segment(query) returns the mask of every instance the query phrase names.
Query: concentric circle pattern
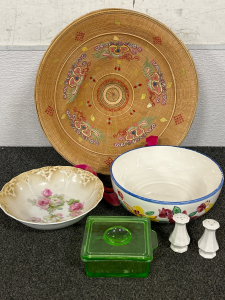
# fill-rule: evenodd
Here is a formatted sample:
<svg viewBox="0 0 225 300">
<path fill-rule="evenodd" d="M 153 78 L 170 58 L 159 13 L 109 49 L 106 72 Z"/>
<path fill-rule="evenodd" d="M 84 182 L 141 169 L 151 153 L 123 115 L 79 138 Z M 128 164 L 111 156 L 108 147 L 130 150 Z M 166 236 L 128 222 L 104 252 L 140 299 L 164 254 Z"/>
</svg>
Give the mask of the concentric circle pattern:
<svg viewBox="0 0 225 300">
<path fill-rule="evenodd" d="M 101 113 L 106 116 L 111 117 L 117 117 L 122 114 L 126 113 L 132 107 L 134 99 L 134 92 L 131 84 L 124 76 L 111 73 L 112 74 L 107 74 L 99 79 L 96 83 L 93 89 L 92 98 L 93 103 L 96 109 Z"/>
<path fill-rule="evenodd" d="M 97 94 L 97 99 L 99 103 L 99 104 L 107 110 L 112 112 L 120 110 L 120 109 L 125 107 L 129 99 L 129 92 L 126 86 L 123 82 L 118 81 L 120 80 L 111 79 L 113 80 L 108 80 L 104 81 L 98 89 Z"/>
<path fill-rule="evenodd" d="M 196 71 L 192 60 L 186 48 L 170 30 L 157 21 L 145 15 L 132 11 L 116 9 L 110 9 L 93 12 L 73 22 L 58 35 L 47 50 L 40 65 L 36 80 L 35 95 L 37 110 L 41 125 L 48 139 L 59 153 L 73 164 L 86 164 L 92 166 L 98 173 L 109 174 L 111 162 L 119 155 L 126 151 L 145 145 L 147 137 L 151 135 L 159 135 L 159 144 L 170 145 L 179 145 L 183 140 L 188 132 L 195 114 L 198 97 L 198 85 Z"/>
</svg>

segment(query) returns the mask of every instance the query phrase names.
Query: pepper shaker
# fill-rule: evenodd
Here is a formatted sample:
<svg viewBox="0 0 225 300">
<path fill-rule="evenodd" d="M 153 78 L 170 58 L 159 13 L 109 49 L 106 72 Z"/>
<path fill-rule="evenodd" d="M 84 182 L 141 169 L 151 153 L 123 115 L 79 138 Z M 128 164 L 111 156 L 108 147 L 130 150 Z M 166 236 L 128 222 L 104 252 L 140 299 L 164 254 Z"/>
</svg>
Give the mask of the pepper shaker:
<svg viewBox="0 0 225 300">
<path fill-rule="evenodd" d="M 178 213 L 174 215 L 173 214 L 173 219 L 175 222 L 175 227 L 169 238 L 169 240 L 171 243 L 171 249 L 176 252 L 182 253 L 186 251 L 187 251 L 189 243 L 190 243 L 190 238 L 187 231 L 186 227 L 186 223 L 188 223 L 190 219 L 191 218 L 187 215 L 182 213 Z"/>
<path fill-rule="evenodd" d="M 203 221 L 203 225 L 205 228 L 205 230 L 202 236 L 198 242 L 199 252 L 200 255 L 205 258 L 210 259 L 211 259 L 216 256 L 216 252 L 219 248 L 218 241 L 217 243 L 216 236 L 216 231 L 220 226 L 220 224 L 216 221 L 212 219 L 207 219 Z"/>
</svg>

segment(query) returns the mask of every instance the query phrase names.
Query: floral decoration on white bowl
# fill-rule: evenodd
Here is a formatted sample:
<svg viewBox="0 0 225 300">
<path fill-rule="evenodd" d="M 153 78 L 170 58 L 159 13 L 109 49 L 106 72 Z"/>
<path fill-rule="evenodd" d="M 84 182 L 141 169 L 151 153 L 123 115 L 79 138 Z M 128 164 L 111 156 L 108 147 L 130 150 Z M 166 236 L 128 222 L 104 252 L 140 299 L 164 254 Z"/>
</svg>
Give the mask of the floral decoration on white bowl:
<svg viewBox="0 0 225 300">
<path fill-rule="evenodd" d="M 96 206 L 102 198 L 103 192 L 103 185 L 99 178 L 95 176 L 91 173 L 77 168 L 71 167 L 55 166 L 57 167 L 46 167 L 29 171 L 21 174 L 13 179 L 5 185 L 0 193 L 0 199 L 1 207 L 6 214 L 26 225 L 38 229 L 56 229 L 65 227 L 77 222 Z"/>
<path fill-rule="evenodd" d="M 111 177 L 114 190 L 117 194 L 119 200 L 124 207 L 133 214 L 141 217 L 145 216 L 156 222 L 169 223 L 174 223 L 173 214 L 182 213 L 188 215 L 192 220 L 201 216 L 212 208 L 219 196 L 224 180 L 224 175 L 219 165 L 207 156 L 195 151 L 179 147 L 167 146 L 152 146 L 135 149 L 124 153 L 116 158 L 111 166 Z"/>
<path fill-rule="evenodd" d="M 32 217 L 27 221 L 41 222 L 45 223 L 52 222 L 57 222 L 61 221 L 66 217 L 62 213 L 58 213 L 55 211 L 59 210 L 63 210 L 64 207 L 67 206 L 68 213 L 66 216 L 67 219 L 70 219 L 72 217 L 76 217 L 82 214 L 82 210 L 84 209 L 84 203 L 80 203 L 80 200 L 72 199 L 71 199 L 67 201 L 64 194 L 53 194 L 53 193 L 50 189 L 46 189 L 40 193 L 43 194 L 36 199 L 32 199 L 34 200 L 28 199 L 27 201 L 33 205 L 47 211 L 49 215 L 43 217 L 43 221 L 41 218 Z"/>
</svg>

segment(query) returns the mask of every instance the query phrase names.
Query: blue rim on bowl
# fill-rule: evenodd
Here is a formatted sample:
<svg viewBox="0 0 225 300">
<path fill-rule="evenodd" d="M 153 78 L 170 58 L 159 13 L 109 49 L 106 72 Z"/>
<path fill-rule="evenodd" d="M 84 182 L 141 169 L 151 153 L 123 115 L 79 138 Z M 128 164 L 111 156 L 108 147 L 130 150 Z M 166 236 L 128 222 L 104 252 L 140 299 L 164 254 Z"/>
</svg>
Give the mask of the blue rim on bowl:
<svg viewBox="0 0 225 300">
<path fill-rule="evenodd" d="M 143 197 L 133 193 L 121 186 L 115 178 L 112 171 L 114 163 L 122 156 L 129 152 L 133 151 L 137 151 L 143 148 L 138 148 L 127 151 L 122 154 L 116 158 L 113 162 L 111 166 L 110 171 L 111 178 L 120 189 L 126 193 L 134 197 L 144 201 L 153 203 L 157 204 L 176 205 L 182 205 L 199 202 L 204 200 L 212 196 L 218 192 L 222 187 L 224 182 L 224 175 L 222 170 L 218 163 L 208 156 L 197 151 L 183 147 L 173 146 L 158 145 L 156 146 L 150 146 L 151 148 L 156 147 L 168 147 L 184 149 L 198 153 L 206 157 L 212 161 L 217 165 L 221 172 L 222 178 L 220 183 L 218 187 L 212 192 L 202 197 L 196 199 L 184 201 L 175 202 L 161 201 Z"/>
</svg>

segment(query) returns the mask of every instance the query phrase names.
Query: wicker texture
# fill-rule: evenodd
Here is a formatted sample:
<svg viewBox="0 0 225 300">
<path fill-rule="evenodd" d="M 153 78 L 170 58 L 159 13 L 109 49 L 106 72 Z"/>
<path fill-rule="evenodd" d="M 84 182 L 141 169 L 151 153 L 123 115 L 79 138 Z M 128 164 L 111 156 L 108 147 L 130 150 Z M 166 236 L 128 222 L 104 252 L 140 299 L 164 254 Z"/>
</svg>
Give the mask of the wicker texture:
<svg viewBox="0 0 225 300">
<path fill-rule="evenodd" d="M 179 145 L 187 135 L 195 114 L 198 98 L 198 85 L 197 76 L 193 62 L 186 48 L 172 32 L 161 23 L 145 15 L 127 10 L 108 9 L 98 11 L 88 14 L 72 23 L 59 34 L 46 51 L 39 68 L 36 81 L 35 93 L 36 105 L 39 119 L 46 136 L 53 146 L 65 159 L 74 164 L 84 163 L 93 167 L 97 173 L 109 174 L 112 161 L 123 152 L 145 145 L 145 138 L 151 135 L 159 136 L 158 144 L 169 145 Z"/>
</svg>

